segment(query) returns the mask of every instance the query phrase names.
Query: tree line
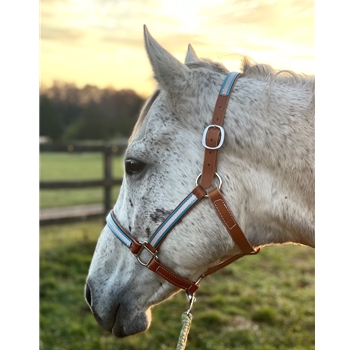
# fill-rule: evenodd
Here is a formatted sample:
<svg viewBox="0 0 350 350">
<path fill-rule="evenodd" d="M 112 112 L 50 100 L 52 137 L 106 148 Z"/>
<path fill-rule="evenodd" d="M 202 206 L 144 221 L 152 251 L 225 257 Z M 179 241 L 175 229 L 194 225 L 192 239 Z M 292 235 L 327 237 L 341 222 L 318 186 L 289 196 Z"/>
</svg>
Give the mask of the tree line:
<svg viewBox="0 0 350 350">
<path fill-rule="evenodd" d="M 54 141 L 95 140 L 109 140 L 118 137 L 129 137 L 144 102 L 144 99 L 132 90 L 127 89 L 118 91 L 111 88 L 101 89 L 92 85 L 87 85 L 82 88 L 78 88 L 73 84 L 55 82 L 51 87 L 40 90 L 40 136 L 48 136 Z"/>
</svg>

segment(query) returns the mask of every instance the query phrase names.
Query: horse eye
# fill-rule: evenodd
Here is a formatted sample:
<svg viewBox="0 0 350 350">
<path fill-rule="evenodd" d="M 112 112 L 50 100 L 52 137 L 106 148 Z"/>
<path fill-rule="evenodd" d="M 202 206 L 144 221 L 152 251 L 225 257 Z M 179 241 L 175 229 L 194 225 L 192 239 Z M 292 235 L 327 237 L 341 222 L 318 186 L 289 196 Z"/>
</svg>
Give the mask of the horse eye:
<svg viewBox="0 0 350 350">
<path fill-rule="evenodd" d="M 125 170 L 128 175 L 132 175 L 141 172 L 144 168 L 146 164 L 140 161 L 133 159 L 129 159 L 125 160 Z"/>
</svg>

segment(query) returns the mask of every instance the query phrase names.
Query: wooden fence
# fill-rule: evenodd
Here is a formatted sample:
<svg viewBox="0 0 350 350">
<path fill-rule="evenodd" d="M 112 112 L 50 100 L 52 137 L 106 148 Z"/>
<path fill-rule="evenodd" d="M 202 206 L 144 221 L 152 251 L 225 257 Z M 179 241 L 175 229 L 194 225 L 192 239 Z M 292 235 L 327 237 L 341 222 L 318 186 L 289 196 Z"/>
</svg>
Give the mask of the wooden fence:
<svg viewBox="0 0 350 350">
<path fill-rule="evenodd" d="M 123 179 L 119 178 L 113 178 L 112 169 L 113 156 L 124 154 L 126 147 L 126 143 L 122 143 L 118 144 L 92 145 L 62 144 L 40 144 L 40 152 L 63 152 L 76 153 L 99 152 L 104 154 L 104 161 L 103 165 L 104 169 L 104 178 L 101 180 L 87 180 L 65 181 L 40 181 L 40 190 L 55 189 L 76 189 L 81 188 L 104 187 L 104 202 L 102 206 L 90 206 L 83 206 L 75 207 L 76 210 L 60 210 L 50 209 L 46 211 L 46 215 L 40 213 L 40 225 L 49 224 L 58 222 L 78 220 L 80 219 L 105 215 L 112 209 L 112 201 L 111 194 L 113 186 L 121 185 Z"/>
</svg>

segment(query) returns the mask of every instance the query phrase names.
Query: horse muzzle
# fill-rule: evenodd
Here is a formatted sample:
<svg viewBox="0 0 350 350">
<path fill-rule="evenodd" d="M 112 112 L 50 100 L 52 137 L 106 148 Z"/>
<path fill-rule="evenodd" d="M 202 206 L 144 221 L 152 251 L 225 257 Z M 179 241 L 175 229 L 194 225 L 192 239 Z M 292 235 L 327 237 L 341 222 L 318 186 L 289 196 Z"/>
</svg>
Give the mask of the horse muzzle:
<svg viewBox="0 0 350 350">
<path fill-rule="evenodd" d="M 118 302 L 112 296 L 109 300 L 107 304 L 99 302 L 98 298 L 94 294 L 88 283 L 88 281 L 85 286 L 85 299 L 99 326 L 105 330 L 112 333 L 116 337 L 120 338 L 139 333 L 147 330 L 150 324 L 150 312 L 139 310 L 128 303 Z"/>
</svg>

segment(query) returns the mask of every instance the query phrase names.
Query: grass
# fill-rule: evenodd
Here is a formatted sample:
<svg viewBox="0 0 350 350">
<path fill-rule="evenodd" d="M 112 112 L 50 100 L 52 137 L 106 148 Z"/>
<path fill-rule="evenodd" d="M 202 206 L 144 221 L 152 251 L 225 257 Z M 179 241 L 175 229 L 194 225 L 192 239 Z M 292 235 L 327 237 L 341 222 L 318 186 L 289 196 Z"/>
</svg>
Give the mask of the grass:
<svg viewBox="0 0 350 350">
<path fill-rule="evenodd" d="M 268 247 L 264 248 L 258 255 L 244 258 L 202 281 L 193 310 L 193 320 L 186 350 L 203 349 L 268 350 L 273 349 L 290 350 L 315 349 L 314 314 L 314 249 L 294 245 Z M 40 350 L 105 350 L 128 349 L 132 350 L 175 349 L 181 327 L 180 316 L 187 307 L 187 302 L 183 291 L 169 300 L 153 308 L 153 320 L 150 329 L 144 333 L 119 340 L 103 330 L 98 326 L 84 301 L 83 292 L 86 277 L 98 236 L 104 224 L 100 219 L 84 223 L 46 226 L 41 228 L 40 237 Z"/>
<path fill-rule="evenodd" d="M 103 155 L 99 153 L 81 153 L 77 154 L 61 153 L 48 153 L 40 153 L 40 180 L 44 181 L 75 180 L 97 180 L 103 178 Z M 87 204 L 103 203 L 103 188 L 87 188 L 89 189 L 45 190 L 40 191 L 40 208 L 60 207 Z M 113 176 L 116 178 L 123 176 L 123 162 L 121 156 L 115 156 L 113 162 Z M 119 187 L 115 186 L 112 191 L 112 198 L 117 199 L 119 192 Z"/>
</svg>

